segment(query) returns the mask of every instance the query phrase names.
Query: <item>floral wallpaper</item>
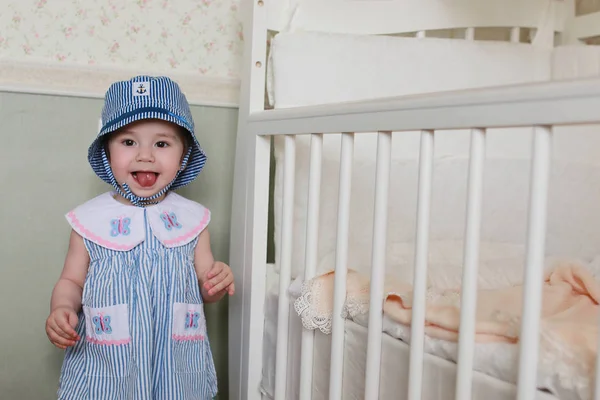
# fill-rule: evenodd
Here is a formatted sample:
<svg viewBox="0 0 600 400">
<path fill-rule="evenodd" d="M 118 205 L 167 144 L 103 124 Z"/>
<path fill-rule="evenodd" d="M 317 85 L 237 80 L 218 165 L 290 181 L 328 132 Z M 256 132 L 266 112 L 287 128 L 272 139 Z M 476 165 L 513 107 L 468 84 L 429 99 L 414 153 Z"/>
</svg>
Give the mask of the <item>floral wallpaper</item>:
<svg viewBox="0 0 600 400">
<path fill-rule="evenodd" d="M 240 0 L 26 0 L 0 0 L 0 58 L 18 61 L 34 61 L 110 67 L 144 68 L 167 73 L 172 71 L 199 74 L 209 77 L 237 78 L 242 50 L 242 24 L 238 14 Z"/>
</svg>

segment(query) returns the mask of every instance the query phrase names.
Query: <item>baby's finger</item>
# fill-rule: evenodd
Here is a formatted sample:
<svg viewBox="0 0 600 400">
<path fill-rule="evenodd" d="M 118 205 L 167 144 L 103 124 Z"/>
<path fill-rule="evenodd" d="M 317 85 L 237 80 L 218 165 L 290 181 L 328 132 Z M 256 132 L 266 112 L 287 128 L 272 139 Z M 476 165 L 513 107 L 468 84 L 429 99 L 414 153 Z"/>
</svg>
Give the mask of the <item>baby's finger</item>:
<svg viewBox="0 0 600 400">
<path fill-rule="evenodd" d="M 230 272 L 226 269 L 223 269 L 219 274 L 212 278 L 209 282 L 212 285 L 210 286 L 214 286 L 218 283 L 226 279 L 229 274 L 230 276 Z M 229 281 L 228 285 L 230 283 Z"/>
<path fill-rule="evenodd" d="M 68 322 L 68 315 L 60 315 L 55 318 L 54 322 L 51 326 L 62 336 L 68 339 L 76 339 L 78 335 L 77 334 Z"/>
<path fill-rule="evenodd" d="M 62 350 L 66 350 L 68 347 L 72 347 L 72 345 L 66 345 L 55 343 L 53 343 L 55 347 L 56 347 Z"/>
<path fill-rule="evenodd" d="M 48 325 L 50 331 L 54 332 L 61 337 L 66 338 L 64 339 L 73 340 L 77 338 L 72 335 L 68 334 L 61 326 L 65 323 L 63 321 L 60 326 L 58 321 L 61 321 L 60 315 L 50 320 Z"/>
<path fill-rule="evenodd" d="M 57 320 L 57 324 L 64 334 L 63 336 L 69 338 L 78 338 L 78 337 L 77 333 L 69 323 L 68 321 L 69 315 L 67 315 L 67 318 L 63 318 Z"/>
<path fill-rule="evenodd" d="M 48 326 L 48 333 L 49 335 L 53 333 L 59 336 L 69 339 L 72 337 L 66 333 L 58 324 L 57 318 L 54 318 L 49 321 Z"/>
<path fill-rule="evenodd" d="M 214 274 L 210 275 L 207 272 L 207 278 L 205 282 L 204 286 L 207 290 L 212 288 L 217 282 L 221 280 L 220 275 L 224 274 L 226 271 L 221 270 L 218 274 Z"/>
<path fill-rule="evenodd" d="M 223 267 L 222 263 L 216 262 L 218 263 L 214 263 L 210 270 L 207 273 L 207 279 L 210 279 L 216 276 L 223 271 Z"/>
<path fill-rule="evenodd" d="M 231 283 L 227 289 L 230 296 L 234 295 L 235 291 L 235 284 L 233 283 Z"/>
<path fill-rule="evenodd" d="M 227 279 L 227 275 L 230 273 L 226 270 L 222 270 L 220 274 L 214 277 L 207 282 L 205 286 L 208 289 L 212 289 L 223 281 Z M 228 282 L 227 285 L 230 283 L 232 282 Z"/>
<path fill-rule="evenodd" d="M 223 279 L 213 286 L 209 292 L 210 295 L 212 295 L 219 292 L 229 286 L 233 281 L 233 276 L 230 274 L 225 274 L 227 275 L 223 277 Z"/>
<path fill-rule="evenodd" d="M 71 340 L 67 340 L 63 338 L 61 338 L 61 339 L 53 341 L 52 342 L 55 346 L 60 348 L 65 349 L 68 347 L 74 346 L 76 343 L 76 342 Z"/>
<path fill-rule="evenodd" d="M 63 336 L 58 332 L 54 331 L 50 331 L 49 336 L 51 342 L 58 347 L 63 346 L 67 347 L 73 345 L 77 342 L 76 341 L 72 339 L 66 338 Z"/>
</svg>

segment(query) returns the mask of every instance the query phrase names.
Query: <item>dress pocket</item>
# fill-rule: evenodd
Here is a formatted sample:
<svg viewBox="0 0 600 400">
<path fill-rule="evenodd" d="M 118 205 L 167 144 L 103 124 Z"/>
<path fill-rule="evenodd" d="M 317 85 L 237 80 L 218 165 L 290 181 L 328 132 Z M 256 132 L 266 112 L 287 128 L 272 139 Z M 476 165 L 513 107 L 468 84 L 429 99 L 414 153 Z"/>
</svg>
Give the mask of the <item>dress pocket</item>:
<svg viewBox="0 0 600 400">
<path fill-rule="evenodd" d="M 129 328 L 129 320 L 127 303 L 113 306 L 99 308 L 83 307 L 86 324 L 86 341 L 85 345 L 86 365 L 86 374 L 90 376 L 119 378 L 128 376 L 130 372 L 131 356 L 131 338 Z"/>
<path fill-rule="evenodd" d="M 196 373 L 206 371 L 206 361 L 205 346 L 209 346 L 206 340 L 206 322 L 202 304 L 174 303 L 173 308 L 172 347 L 174 367 L 177 373 Z"/>
</svg>

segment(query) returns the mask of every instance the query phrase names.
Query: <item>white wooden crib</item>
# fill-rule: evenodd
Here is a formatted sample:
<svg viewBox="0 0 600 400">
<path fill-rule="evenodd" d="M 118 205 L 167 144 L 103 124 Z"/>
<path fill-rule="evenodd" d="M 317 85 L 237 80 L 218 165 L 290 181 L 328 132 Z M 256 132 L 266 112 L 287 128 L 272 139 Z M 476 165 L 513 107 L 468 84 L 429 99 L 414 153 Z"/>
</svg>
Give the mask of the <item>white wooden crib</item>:
<svg viewBox="0 0 600 400">
<path fill-rule="evenodd" d="M 231 399 L 466 399 L 470 398 L 511 399 L 589 398 L 594 379 L 576 391 L 538 365 L 542 279 L 552 255 L 581 260 L 593 269 L 600 236 L 594 226 L 599 220 L 600 157 L 600 48 L 585 44 L 600 36 L 600 12 L 576 17 L 574 2 L 567 0 L 297 0 L 244 0 L 246 50 L 243 68 L 232 215 L 230 263 L 236 276 L 238 292 L 229 302 L 229 382 Z M 477 289 L 501 283 L 523 285 L 522 323 L 518 344 L 490 346 L 475 344 Z M 459 343 L 432 340 L 425 335 L 426 301 L 432 284 L 461 283 Z M 411 326 L 394 325 L 382 310 L 387 273 L 414 285 Z M 309 281 L 335 269 L 331 314 L 318 322 L 297 312 L 311 300 Z M 355 305 L 346 295 L 353 270 L 369 279 L 369 302 Z M 514 360 L 489 366 L 484 361 L 514 352 Z M 275 261 L 267 262 L 267 246 L 271 238 L 275 243 Z M 269 237 L 268 219 L 274 223 L 274 238 Z M 353 306 L 363 306 L 359 313 L 347 312 Z M 265 92 L 272 106 L 266 107 Z"/>
</svg>

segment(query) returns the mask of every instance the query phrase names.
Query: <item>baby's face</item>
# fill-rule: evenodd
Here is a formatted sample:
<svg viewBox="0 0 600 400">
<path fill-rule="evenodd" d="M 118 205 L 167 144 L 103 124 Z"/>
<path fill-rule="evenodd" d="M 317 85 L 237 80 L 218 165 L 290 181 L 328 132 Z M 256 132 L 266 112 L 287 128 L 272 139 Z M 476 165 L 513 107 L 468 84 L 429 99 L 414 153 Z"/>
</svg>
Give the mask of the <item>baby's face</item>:
<svg viewBox="0 0 600 400">
<path fill-rule="evenodd" d="M 128 125 L 110 136 L 107 145 L 111 168 L 117 182 L 121 185 L 127 183 L 133 193 L 140 197 L 148 197 L 157 193 L 174 179 L 180 167 L 184 151 L 184 139 L 177 126 L 168 122 L 157 120 L 144 120 Z"/>
</svg>

